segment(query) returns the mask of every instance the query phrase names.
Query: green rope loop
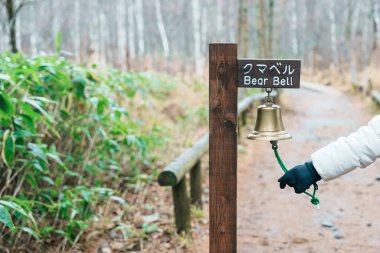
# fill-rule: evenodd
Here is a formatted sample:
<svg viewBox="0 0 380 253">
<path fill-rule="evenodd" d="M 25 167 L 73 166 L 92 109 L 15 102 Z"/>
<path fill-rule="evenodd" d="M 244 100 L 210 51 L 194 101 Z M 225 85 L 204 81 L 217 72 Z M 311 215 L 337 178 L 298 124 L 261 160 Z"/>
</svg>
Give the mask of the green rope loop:
<svg viewBox="0 0 380 253">
<path fill-rule="evenodd" d="M 277 160 L 280 166 L 284 172 L 285 173 L 289 172 L 288 171 L 286 167 L 283 163 L 281 159 L 277 150 L 278 149 L 277 142 L 272 142 L 271 140 L 272 148 L 273 149 Z M 313 205 L 319 205 L 320 201 L 319 200 L 315 195 L 318 188 L 317 184 L 312 185 L 314 186 L 313 194 L 311 194 L 306 191 L 304 193 L 307 195 L 311 198 L 310 201 Z"/>
</svg>

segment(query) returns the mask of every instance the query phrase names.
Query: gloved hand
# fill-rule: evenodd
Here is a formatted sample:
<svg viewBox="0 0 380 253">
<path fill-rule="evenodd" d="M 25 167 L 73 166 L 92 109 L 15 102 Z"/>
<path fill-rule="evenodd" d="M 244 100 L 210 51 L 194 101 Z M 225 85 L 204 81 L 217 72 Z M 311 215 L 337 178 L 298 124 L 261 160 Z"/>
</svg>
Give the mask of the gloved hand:
<svg viewBox="0 0 380 253">
<path fill-rule="evenodd" d="M 306 162 L 304 165 L 300 165 L 296 166 L 283 175 L 278 181 L 280 184 L 280 189 L 284 189 L 287 185 L 294 188 L 295 193 L 302 193 L 312 185 L 316 183 L 317 181 L 322 180 L 320 176 L 313 165 L 311 161 L 310 162 Z"/>
</svg>

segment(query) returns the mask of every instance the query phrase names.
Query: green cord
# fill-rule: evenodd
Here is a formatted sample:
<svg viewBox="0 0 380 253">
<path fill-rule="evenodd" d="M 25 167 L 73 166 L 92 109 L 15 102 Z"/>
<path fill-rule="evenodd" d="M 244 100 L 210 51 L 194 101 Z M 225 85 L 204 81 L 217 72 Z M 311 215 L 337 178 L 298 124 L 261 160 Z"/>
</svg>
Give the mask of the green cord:
<svg viewBox="0 0 380 253">
<path fill-rule="evenodd" d="M 284 172 L 285 173 L 289 172 L 283 163 L 278 153 L 277 148 L 278 150 L 277 142 L 275 141 L 271 141 L 272 146 L 272 150 L 273 149 L 278 162 L 280 166 Z M 319 200 L 315 195 L 318 188 L 319 187 L 315 184 L 313 185 L 314 187 L 313 194 L 311 194 L 306 191 L 304 193 L 310 197 L 311 198 L 310 202 L 315 205 L 319 205 L 320 201 Z"/>
</svg>

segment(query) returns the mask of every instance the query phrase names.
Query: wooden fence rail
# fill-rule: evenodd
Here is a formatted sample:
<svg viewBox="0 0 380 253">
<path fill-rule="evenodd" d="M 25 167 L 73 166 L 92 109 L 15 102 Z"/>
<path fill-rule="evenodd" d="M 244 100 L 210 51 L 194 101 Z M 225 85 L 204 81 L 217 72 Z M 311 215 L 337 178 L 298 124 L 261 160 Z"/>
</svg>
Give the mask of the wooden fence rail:
<svg viewBox="0 0 380 253">
<path fill-rule="evenodd" d="M 208 150 L 209 148 L 209 133 L 205 133 L 191 148 L 189 148 L 182 153 L 161 171 L 158 177 L 158 182 L 160 186 L 171 186 L 172 190 L 174 209 L 176 227 L 178 233 L 184 232 L 186 233 L 190 231 L 191 225 L 191 205 L 195 205 L 200 208 L 202 208 L 202 182 L 201 159 Z M 240 127 L 246 125 L 247 120 L 246 119 L 248 112 L 251 109 L 254 102 L 264 100 L 266 93 L 259 93 L 247 97 L 238 103 L 238 114 L 240 118 L 238 133 L 240 133 Z M 190 171 L 190 198 L 187 192 L 186 174 Z M 278 92 L 273 92 L 271 96 L 277 96 Z"/>
<path fill-rule="evenodd" d="M 371 91 L 370 96 L 371 94 L 372 100 L 377 104 L 375 105 L 380 106 L 380 93 L 376 91 Z"/>
<path fill-rule="evenodd" d="M 380 105 L 380 94 L 378 91 L 372 90 L 373 88 L 373 86 L 371 82 L 369 82 L 368 85 L 364 86 L 364 85 L 353 84 L 352 87 L 355 92 L 363 93 L 365 95 L 370 96 L 373 102 L 379 107 Z"/>
</svg>

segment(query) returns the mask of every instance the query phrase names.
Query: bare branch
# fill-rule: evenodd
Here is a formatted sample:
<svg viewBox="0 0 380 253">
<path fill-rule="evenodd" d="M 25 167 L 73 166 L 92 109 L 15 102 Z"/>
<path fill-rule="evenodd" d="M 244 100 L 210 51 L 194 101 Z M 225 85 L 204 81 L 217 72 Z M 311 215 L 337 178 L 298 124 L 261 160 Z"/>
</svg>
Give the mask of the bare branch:
<svg viewBox="0 0 380 253">
<path fill-rule="evenodd" d="M 14 13 L 14 17 L 16 17 L 19 11 L 21 10 L 25 3 L 23 3 L 19 4 L 19 5 L 15 11 Z M 13 23 L 13 20 L 12 21 Z"/>
<path fill-rule="evenodd" d="M 15 11 L 15 16 L 17 16 L 17 13 L 21 10 L 23 6 L 30 4 L 32 4 L 45 1 L 47 0 L 28 0 L 26 1 L 25 1 L 19 4 L 19 5 Z"/>
</svg>

